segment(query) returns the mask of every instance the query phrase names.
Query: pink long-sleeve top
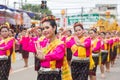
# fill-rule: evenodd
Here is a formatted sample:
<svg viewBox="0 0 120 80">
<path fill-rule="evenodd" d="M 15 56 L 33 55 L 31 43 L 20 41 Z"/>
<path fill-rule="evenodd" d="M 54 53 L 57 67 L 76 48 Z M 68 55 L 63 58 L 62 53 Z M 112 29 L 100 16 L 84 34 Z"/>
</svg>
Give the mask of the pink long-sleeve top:
<svg viewBox="0 0 120 80">
<path fill-rule="evenodd" d="M 101 40 L 99 39 L 95 40 L 92 40 L 92 44 L 90 45 L 94 45 L 96 43 L 96 46 L 92 46 L 92 52 L 100 52 L 101 48 Z M 97 41 L 98 42 L 96 42 L 96 41 Z"/>
<path fill-rule="evenodd" d="M 60 43 L 62 44 L 57 45 L 57 47 L 56 47 L 51 51 L 48 52 L 45 56 L 45 60 L 42 60 L 40 64 L 41 64 L 41 66 L 46 68 L 50 68 L 50 62 L 52 61 L 56 61 L 56 68 L 61 68 L 63 62 L 63 58 L 65 53 L 65 47 L 64 43 Z M 26 48 L 27 51 L 32 52 L 36 52 L 35 45 L 35 43 L 34 42 L 30 42 L 29 44 L 30 39 L 27 37 L 22 38 L 24 39 L 25 44 L 24 44 Z M 43 48 L 50 44 L 49 40 L 45 38 L 44 40 L 43 38 L 43 40 L 39 42 L 40 46 Z"/>
<path fill-rule="evenodd" d="M 108 50 L 106 49 L 105 48 L 105 44 L 107 47 L 107 42 L 108 44 L 107 40 L 105 43 L 105 39 L 101 39 L 101 49 L 104 50 Z"/>
<path fill-rule="evenodd" d="M 86 57 L 89 57 L 90 55 L 90 51 L 91 43 L 91 39 L 89 37 L 85 39 L 83 45 L 84 43 L 84 47 L 86 48 Z M 67 48 L 71 48 L 75 43 L 74 37 L 73 37 L 68 41 L 66 43 Z M 78 50 L 74 53 L 73 54 L 74 56 L 78 56 Z"/>
<path fill-rule="evenodd" d="M 112 39 L 107 39 L 106 41 L 108 46 L 109 44 L 111 49 L 113 45 L 113 39 L 111 38 Z"/>
<path fill-rule="evenodd" d="M 3 42 L 4 43 L 0 43 L 0 48 L 1 47 L 3 47 L 4 50 L 0 50 L 0 55 L 6 55 L 6 51 L 9 50 L 11 51 L 13 48 L 14 38 L 11 38 L 7 43 Z M 3 40 L 1 38 L 0 42 Z"/>
<path fill-rule="evenodd" d="M 22 49 L 28 51 L 35 52 L 35 46 L 33 45 L 36 40 L 37 42 L 38 38 L 39 37 L 22 37 L 21 43 L 22 47 Z M 27 44 L 26 43 L 30 44 L 28 45 L 32 47 L 28 48 L 27 49 Z M 32 48 L 33 48 L 33 49 L 32 50 Z"/>
</svg>

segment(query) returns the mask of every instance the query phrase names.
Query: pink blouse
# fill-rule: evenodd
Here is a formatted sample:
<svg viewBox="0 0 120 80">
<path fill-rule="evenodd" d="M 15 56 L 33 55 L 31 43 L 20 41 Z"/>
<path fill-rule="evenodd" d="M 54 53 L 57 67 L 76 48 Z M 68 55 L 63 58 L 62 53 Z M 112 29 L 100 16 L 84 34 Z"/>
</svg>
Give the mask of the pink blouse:
<svg viewBox="0 0 120 80">
<path fill-rule="evenodd" d="M 101 42 L 99 38 L 95 47 L 92 47 L 92 51 L 95 52 L 100 52 L 101 46 Z"/>
<path fill-rule="evenodd" d="M 46 57 L 45 55 L 45 60 L 42 60 L 41 62 L 41 66 L 46 68 L 50 68 L 50 61 L 56 61 L 56 68 L 61 68 L 63 62 L 63 58 L 65 53 L 65 47 L 64 43 L 57 45 L 57 47 L 51 51 L 47 53 Z M 30 41 L 29 37 L 24 37 L 23 39 L 25 44 L 22 46 L 25 46 L 25 50 L 29 51 L 30 52 L 36 52 L 35 46 L 35 42 L 33 41 L 30 42 Z M 48 39 L 44 38 L 42 42 L 41 40 L 39 43 L 42 48 L 43 48 L 50 44 Z"/>
<path fill-rule="evenodd" d="M 4 42 L 2 43 L 0 43 L 0 47 L 3 47 L 4 49 L 5 50 L 0 50 L 0 55 L 6 55 L 6 51 L 8 50 L 12 50 L 13 48 L 14 38 L 10 40 L 5 44 Z M 0 41 L 2 41 L 1 39 Z"/>
<path fill-rule="evenodd" d="M 91 39 L 89 37 L 84 40 L 84 45 L 86 49 L 86 57 L 89 57 L 90 55 L 90 51 L 91 43 Z M 66 43 L 67 48 L 71 48 L 75 43 L 75 41 L 73 37 L 68 41 Z M 74 53 L 73 54 L 74 56 L 78 56 L 78 50 Z"/>
</svg>

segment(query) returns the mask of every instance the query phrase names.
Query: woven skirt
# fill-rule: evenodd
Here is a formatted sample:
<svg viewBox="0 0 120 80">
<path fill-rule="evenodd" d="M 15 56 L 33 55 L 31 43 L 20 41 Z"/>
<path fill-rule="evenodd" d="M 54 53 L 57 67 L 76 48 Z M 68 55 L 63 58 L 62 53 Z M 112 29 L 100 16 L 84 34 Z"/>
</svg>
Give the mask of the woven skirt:
<svg viewBox="0 0 120 80">
<path fill-rule="evenodd" d="M 72 58 L 72 52 L 70 48 L 67 48 L 67 61 L 70 62 Z"/>
<path fill-rule="evenodd" d="M 22 58 L 29 58 L 29 52 L 24 50 L 21 51 L 22 55 Z"/>
<path fill-rule="evenodd" d="M 34 67 L 35 71 L 38 71 L 40 68 L 40 59 L 39 59 L 36 57 L 34 57 L 34 61 L 35 59 L 34 63 Z"/>
<path fill-rule="evenodd" d="M 102 51 L 101 54 L 101 59 L 102 57 L 101 64 L 103 64 L 104 65 L 107 61 L 108 52 L 106 52 Z"/>
<path fill-rule="evenodd" d="M 71 71 L 73 80 L 88 80 L 89 68 L 89 62 L 90 64 L 89 60 L 74 60 L 73 62 L 72 60 L 71 67 Z"/>
<path fill-rule="evenodd" d="M 113 53 L 113 57 L 112 60 L 116 60 L 115 59 L 117 55 L 117 47 L 115 45 Z"/>
<path fill-rule="evenodd" d="M 0 60 L 0 80 L 8 80 L 10 68 L 11 68 L 11 61 L 9 57 L 7 60 Z"/>
<path fill-rule="evenodd" d="M 90 70 L 89 74 L 92 75 L 96 76 L 97 65 L 98 65 L 99 60 L 99 56 L 92 56 L 95 63 L 95 67 L 91 70 Z"/>
<path fill-rule="evenodd" d="M 38 75 L 37 80 L 62 80 L 61 77 L 61 71 L 57 72 L 59 71 L 44 71 L 40 73 L 38 71 Z"/>
</svg>

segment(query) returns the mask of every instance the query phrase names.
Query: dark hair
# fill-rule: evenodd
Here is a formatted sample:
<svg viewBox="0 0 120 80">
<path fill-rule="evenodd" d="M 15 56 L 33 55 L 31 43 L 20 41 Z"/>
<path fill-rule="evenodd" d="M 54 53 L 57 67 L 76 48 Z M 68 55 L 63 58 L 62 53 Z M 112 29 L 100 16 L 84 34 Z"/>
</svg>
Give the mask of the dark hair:
<svg viewBox="0 0 120 80">
<path fill-rule="evenodd" d="M 40 28 L 36 28 L 38 29 L 42 31 L 42 30 L 41 26 Z"/>
<path fill-rule="evenodd" d="M 104 32 L 100 32 L 103 33 L 105 35 L 107 34 Z"/>
<path fill-rule="evenodd" d="M 72 32 L 73 31 L 69 30 L 68 31 L 72 34 Z"/>
<path fill-rule="evenodd" d="M 46 20 L 42 23 L 47 22 L 49 22 L 53 29 L 54 28 L 56 27 L 55 34 L 57 34 L 57 25 L 55 21 L 56 20 Z"/>
<path fill-rule="evenodd" d="M 12 34 L 14 34 L 14 30 L 10 29 L 8 30 L 11 31 Z"/>
<path fill-rule="evenodd" d="M 4 25 L 3 24 L 0 28 L 0 33 L 2 29 L 5 28 L 9 31 L 9 30 L 8 26 Z"/>
<path fill-rule="evenodd" d="M 106 35 L 108 33 L 110 35 L 112 34 L 109 32 L 106 32 Z"/>
<path fill-rule="evenodd" d="M 80 26 L 78 27 L 82 27 L 80 28 L 84 30 L 83 25 L 81 23 L 77 22 L 75 22 L 73 28 L 74 26 L 74 31 L 75 29 L 75 27 Z"/>
<path fill-rule="evenodd" d="M 92 31 L 95 33 L 96 33 L 98 32 L 94 29 L 89 30 Z"/>
</svg>

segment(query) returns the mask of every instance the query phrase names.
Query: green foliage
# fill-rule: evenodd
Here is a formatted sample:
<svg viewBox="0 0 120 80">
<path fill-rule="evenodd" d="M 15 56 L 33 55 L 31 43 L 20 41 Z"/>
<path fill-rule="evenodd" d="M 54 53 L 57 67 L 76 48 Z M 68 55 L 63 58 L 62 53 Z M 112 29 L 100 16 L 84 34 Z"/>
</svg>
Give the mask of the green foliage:
<svg viewBox="0 0 120 80">
<path fill-rule="evenodd" d="M 40 13 L 42 14 L 46 14 L 49 15 L 53 13 L 49 10 L 48 6 L 47 9 L 41 9 L 41 5 L 38 5 L 34 4 L 36 5 L 30 4 L 26 4 L 22 6 L 22 9 L 27 11 L 31 11 L 35 13 L 35 17 L 32 19 L 36 19 L 39 20 L 40 18 Z"/>
</svg>

